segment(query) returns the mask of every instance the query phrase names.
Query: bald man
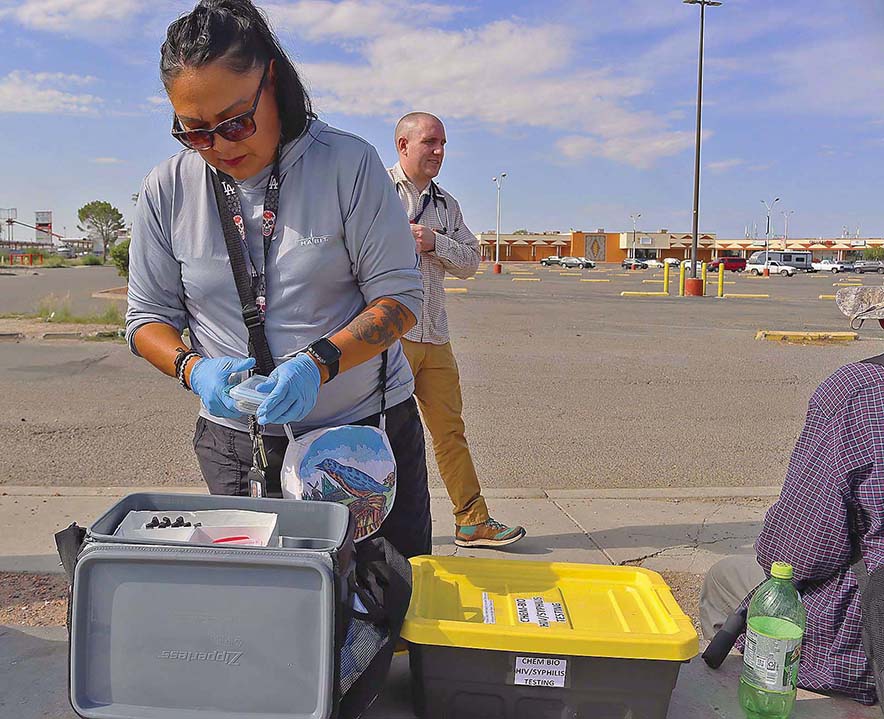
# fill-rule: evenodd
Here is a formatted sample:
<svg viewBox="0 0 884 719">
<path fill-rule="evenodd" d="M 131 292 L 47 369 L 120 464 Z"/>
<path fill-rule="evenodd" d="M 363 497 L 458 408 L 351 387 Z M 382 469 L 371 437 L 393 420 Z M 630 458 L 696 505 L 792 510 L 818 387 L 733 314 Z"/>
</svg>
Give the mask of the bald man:
<svg viewBox="0 0 884 719">
<path fill-rule="evenodd" d="M 428 113 L 414 112 L 404 116 L 396 126 L 395 139 L 399 160 L 389 171 L 410 220 L 423 277 L 424 303 L 417 325 L 400 340 L 415 377 L 415 392 L 422 415 L 431 435 L 439 471 L 453 505 L 455 521 L 455 544 L 465 547 L 502 547 L 516 542 L 526 534 L 522 527 L 505 525 L 490 518 L 465 436 L 458 367 L 450 344 L 443 283 L 446 272 L 463 280 L 474 275 L 480 261 L 477 239 L 465 224 L 457 200 L 433 181 L 441 170 L 446 142 L 444 126 L 438 118 Z"/>
</svg>

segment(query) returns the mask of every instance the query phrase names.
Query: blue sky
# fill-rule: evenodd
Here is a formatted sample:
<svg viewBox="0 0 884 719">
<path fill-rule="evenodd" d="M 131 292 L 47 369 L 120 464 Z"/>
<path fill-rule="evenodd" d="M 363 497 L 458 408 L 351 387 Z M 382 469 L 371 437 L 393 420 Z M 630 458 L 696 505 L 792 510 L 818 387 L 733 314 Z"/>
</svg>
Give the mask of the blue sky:
<svg viewBox="0 0 884 719">
<path fill-rule="evenodd" d="M 395 160 L 391 134 L 397 116 L 415 108 L 434 112 L 445 120 L 450 146 L 440 181 L 461 200 L 468 224 L 475 232 L 493 228 L 495 213 L 494 175 L 504 170 L 502 229 L 631 229 L 630 213 L 641 212 L 640 229 L 690 230 L 699 9 L 676 0 L 571 0 L 426 3 L 397 0 L 275 0 L 264 3 L 283 41 L 303 71 L 321 118 L 372 141 L 389 165 Z M 773 228 L 782 232 L 781 209 L 792 210 L 789 236 L 839 236 L 845 225 L 865 236 L 884 236 L 881 190 L 884 182 L 884 2 L 724 0 L 725 6 L 707 11 L 701 230 L 739 238 L 754 221 L 764 231 L 763 198 L 782 197 Z M 34 210 L 53 209 L 56 229 L 75 235 L 76 209 L 92 199 L 109 200 L 130 217 L 131 197 L 150 168 L 178 150 L 168 133 L 170 109 L 158 78 L 157 60 L 166 25 L 192 4 L 167 0 L 0 0 L 0 113 L 2 117 L 0 207 L 18 207 L 19 218 L 32 223 Z"/>
</svg>

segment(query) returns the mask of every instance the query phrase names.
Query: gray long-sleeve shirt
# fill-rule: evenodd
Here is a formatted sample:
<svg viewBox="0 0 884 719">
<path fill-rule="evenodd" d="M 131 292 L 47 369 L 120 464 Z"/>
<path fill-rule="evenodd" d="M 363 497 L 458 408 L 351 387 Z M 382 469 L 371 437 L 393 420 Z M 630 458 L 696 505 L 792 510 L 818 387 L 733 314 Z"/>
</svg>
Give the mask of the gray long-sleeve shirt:
<svg viewBox="0 0 884 719">
<path fill-rule="evenodd" d="M 342 329 L 370 303 L 385 296 L 397 300 L 420 318 L 423 294 L 413 239 L 404 210 L 375 150 L 368 142 L 315 120 L 301 138 L 284 146 L 279 167 L 282 179 L 276 231 L 266 267 L 267 305 L 265 332 L 277 365 L 314 341 Z M 147 176 L 139 196 L 132 233 L 126 338 L 136 354 L 133 338 L 139 327 L 152 322 L 166 323 L 181 331 L 189 326 L 192 346 L 206 357 L 248 357 L 248 339 L 234 282 L 211 180 L 212 169 L 194 151 L 182 151 L 157 167 Z M 321 388 L 316 408 L 301 422 L 291 425 L 295 433 L 355 421 L 380 411 L 380 361 L 379 357 L 346 371 Z M 263 256 L 261 221 L 265 189 L 270 171 L 269 167 L 254 177 L 238 183 L 251 258 L 260 269 Z M 387 406 L 405 401 L 413 392 L 413 378 L 398 341 L 389 351 Z M 203 406 L 200 414 L 215 422 L 243 431 L 247 422 L 210 416 Z M 267 432 L 282 435 L 282 427 L 270 426 Z"/>
</svg>

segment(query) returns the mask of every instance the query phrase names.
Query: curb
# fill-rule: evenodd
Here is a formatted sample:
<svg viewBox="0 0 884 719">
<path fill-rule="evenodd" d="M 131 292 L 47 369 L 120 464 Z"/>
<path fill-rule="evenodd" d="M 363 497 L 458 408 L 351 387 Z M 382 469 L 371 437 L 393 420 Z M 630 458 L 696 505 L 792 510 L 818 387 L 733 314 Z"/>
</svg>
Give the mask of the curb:
<svg viewBox="0 0 884 719">
<path fill-rule="evenodd" d="M 92 293 L 91 298 L 100 299 L 126 301 L 127 297 L 128 286 L 122 287 L 110 288 Z"/>
<path fill-rule="evenodd" d="M 5 332 L 0 334 L 0 341 L 16 341 L 16 342 L 25 338 L 24 333 L 14 332 Z"/>
<path fill-rule="evenodd" d="M 56 339 L 60 340 L 75 339 L 81 339 L 84 335 L 80 332 L 48 332 L 41 335 L 41 339 Z"/>
<path fill-rule="evenodd" d="M 590 489 L 545 489 L 537 487 L 503 488 L 489 488 L 483 490 L 483 496 L 490 499 L 531 500 L 629 499 L 678 499 L 693 498 L 712 499 L 774 497 L 779 496 L 780 486 L 745 486 L 741 487 L 626 488 Z M 7 485 L 0 486 L 0 496 L 17 497 L 63 498 L 74 497 L 120 497 L 135 493 L 207 494 L 205 486 L 200 479 L 198 485 L 169 487 L 139 486 L 134 487 L 116 486 L 109 487 L 93 486 L 72 486 L 68 487 L 46 486 Z M 449 497 L 443 487 L 430 487 L 430 496 L 434 499 L 443 499 Z"/>
<path fill-rule="evenodd" d="M 858 339 L 858 333 L 854 332 L 828 332 L 808 331 L 804 332 L 796 331 L 769 331 L 761 330 L 757 332 L 755 339 L 760 340 L 792 342 L 813 342 L 836 343 L 850 342 Z"/>
</svg>

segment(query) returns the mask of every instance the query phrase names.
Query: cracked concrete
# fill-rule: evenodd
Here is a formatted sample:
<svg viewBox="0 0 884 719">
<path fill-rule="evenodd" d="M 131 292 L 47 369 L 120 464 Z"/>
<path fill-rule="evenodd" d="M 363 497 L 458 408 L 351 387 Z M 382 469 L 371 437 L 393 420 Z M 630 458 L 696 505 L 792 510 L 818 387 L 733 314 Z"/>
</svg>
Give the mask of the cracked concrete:
<svg viewBox="0 0 884 719">
<path fill-rule="evenodd" d="M 561 561 L 604 564 L 637 564 L 651 569 L 703 573 L 718 559 L 733 553 L 750 553 L 766 507 L 753 504 L 746 505 L 733 498 L 720 498 L 717 502 L 655 499 L 550 499 L 541 491 L 526 491 L 527 498 L 488 497 L 489 508 L 494 518 L 509 524 L 522 524 L 528 529 L 528 537 L 502 550 L 458 548 L 453 542 L 454 523 L 448 499 L 442 492 L 433 492 L 432 504 L 434 553 L 441 555 L 474 556 L 501 556 L 542 561 Z M 59 572 L 52 535 L 74 521 L 87 525 L 119 497 L 131 492 L 129 488 L 80 488 L 61 492 L 49 487 L 4 487 L 0 497 L 0 525 L 17 527 L 0 548 L 0 571 Z"/>
</svg>

